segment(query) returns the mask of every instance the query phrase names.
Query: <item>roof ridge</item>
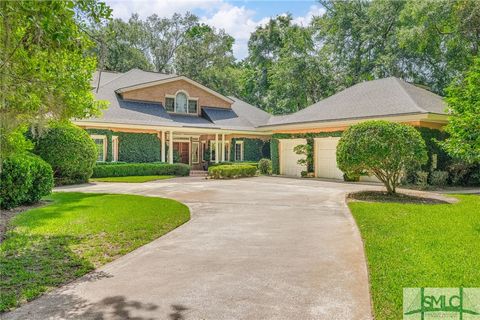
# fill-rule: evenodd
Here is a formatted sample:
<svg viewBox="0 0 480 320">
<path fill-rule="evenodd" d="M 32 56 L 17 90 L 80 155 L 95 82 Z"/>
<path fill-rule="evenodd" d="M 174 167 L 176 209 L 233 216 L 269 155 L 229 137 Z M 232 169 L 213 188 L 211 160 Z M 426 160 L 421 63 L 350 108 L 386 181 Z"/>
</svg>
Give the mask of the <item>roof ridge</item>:
<svg viewBox="0 0 480 320">
<path fill-rule="evenodd" d="M 119 72 L 120 75 L 111 80 L 106 82 L 101 85 L 98 86 L 98 88 L 101 88 L 110 83 L 120 78 L 121 78 L 127 74 L 131 71 L 134 69 L 132 69 L 126 72 L 122 73 Z"/>
<path fill-rule="evenodd" d="M 421 107 L 419 105 L 417 102 L 406 89 L 405 85 L 408 85 L 413 86 L 413 85 L 399 78 L 395 77 L 393 77 L 396 81 L 396 82 L 402 89 L 402 91 L 409 99 L 418 110 L 424 113 L 429 113 L 428 111 Z"/>
</svg>

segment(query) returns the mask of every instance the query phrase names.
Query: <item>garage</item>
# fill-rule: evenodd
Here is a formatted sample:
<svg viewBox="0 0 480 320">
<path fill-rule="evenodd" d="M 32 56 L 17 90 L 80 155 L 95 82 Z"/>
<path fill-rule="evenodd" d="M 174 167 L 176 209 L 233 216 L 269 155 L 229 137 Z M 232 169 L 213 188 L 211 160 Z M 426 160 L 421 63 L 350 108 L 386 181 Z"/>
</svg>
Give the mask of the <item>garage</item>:
<svg viewBox="0 0 480 320">
<path fill-rule="evenodd" d="M 338 179 L 343 179 L 343 172 L 337 167 L 336 156 L 336 148 L 340 137 L 327 137 L 323 138 L 315 138 L 314 141 L 315 165 L 315 170 L 316 176 L 321 178 Z"/>
<path fill-rule="evenodd" d="M 301 176 L 301 172 L 307 168 L 298 164 L 297 161 L 305 156 L 297 155 L 294 151 L 295 146 L 303 144 L 306 144 L 306 139 L 279 139 L 279 154 L 280 174 L 288 176 Z"/>
</svg>

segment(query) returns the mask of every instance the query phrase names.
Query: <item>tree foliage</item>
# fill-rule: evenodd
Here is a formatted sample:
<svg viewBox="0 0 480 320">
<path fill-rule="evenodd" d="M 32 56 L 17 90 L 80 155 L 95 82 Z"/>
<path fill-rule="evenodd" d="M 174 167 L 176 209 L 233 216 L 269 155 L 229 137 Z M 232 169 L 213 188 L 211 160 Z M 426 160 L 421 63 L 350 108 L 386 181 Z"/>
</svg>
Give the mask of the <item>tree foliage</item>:
<svg viewBox="0 0 480 320">
<path fill-rule="evenodd" d="M 427 162 L 428 158 L 425 143 L 419 132 L 411 126 L 402 124 L 385 121 L 368 121 L 351 126 L 344 132 L 337 146 L 337 163 L 340 170 L 349 173 L 367 173 L 375 176 L 384 183 L 388 193 L 395 193 L 400 176 L 404 170 L 418 167 Z"/>
<path fill-rule="evenodd" d="M 110 15 L 110 9 L 103 3 L 92 0 L 69 1 L 0 1 L 0 139 L 0 158 L 13 151 L 20 151 L 19 145 L 27 146 L 22 134 L 29 125 L 40 123 L 45 119 L 63 119 L 88 117 L 97 113 L 102 103 L 94 100 L 90 82 L 96 67 L 95 57 L 88 52 L 95 45 L 84 30 L 88 24 L 100 21 Z"/>
<path fill-rule="evenodd" d="M 443 144 L 452 156 L 457 157 L 469 163 L 480 162 L 480 58 L 477 58 L 472 66 L 465 76 L 452 83 L 452 84 L 447 90 L 447 97 L 448 109 L 450 113 L 450 120 L 446 127 L 446 131 L 451 135 Z"/>
<path fill-rule="evenodd" d="M 96 52 L 102 57 L 102 44 L 106 45 L 104 69 L 113 71 L 125 72 L 133 68 L 164 73 L 174 73 L 187 76 L 213 89 L 226 94 L 231 94 L 238 91 L 235 61 L 232 50 L 234 39 L 223 30 L 219 30 L 201 23 L 198 17 L 190 13 L 183 14 L 175 14 L 170 17 L 160 17 L 154 14 L 142 21 L 136 13 L 126 22 L 120 19 L 113 20 L 105 26 L 92 31 L 104 40 L 97 45 Z"/>
<path fill-rule="evenodd" d="M 53 171 L 56 184 L 62 184 L 83 183 L 87 182 L 93 172 L 93 168 L 97 159 L 97 147 L 86 131 L 76 126 L 69 124 L 54 124 L 48 128 L 47 132 L 37 140 L 34 152 L 51 165 Z"/>
</svg>

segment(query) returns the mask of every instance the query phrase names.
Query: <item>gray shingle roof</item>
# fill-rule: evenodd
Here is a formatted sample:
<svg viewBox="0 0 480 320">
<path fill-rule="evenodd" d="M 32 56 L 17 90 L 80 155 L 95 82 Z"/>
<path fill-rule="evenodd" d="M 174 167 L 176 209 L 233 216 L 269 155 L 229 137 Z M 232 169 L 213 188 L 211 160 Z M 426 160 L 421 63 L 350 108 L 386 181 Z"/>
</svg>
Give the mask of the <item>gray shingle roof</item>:
<svg viewBox="0 0 480 320">
<path fill-rule="evenodd" d="M 357 84 L 295 113 L 285 116 L 277 116 L 271 117 L 267 125 L 279 125 L 305 122 L 328 121 L 386 116 L 408 114 L 417 114 L 428 113 L 445 114 L 446 104 L 440 96 L 421 88 L 415 86 L 395 77 L 380 79 Z"/>
<path fill-rule="evenodd" d="M 92 84 L 97 99 L 102 100 L 106 100 L 110 103 L 108 109 L 104 110 L 102 117 L 86 119 L 85 121 L 96 121 L 106 123 L 116 123 L 181 127 L 219 128 L 221 129 L 244 130 L 253 130 L 260 124 L 266 124 L 271 115 L 261 110 L 238 99 L 229 97 L 233 100 L 232 109 L 224 109 L 201 106 L 203 111 L 202 116 L 179 115 L 168 113 L 166 111 L 161 103 L 141 102 L 123 100 L 115 91 L 119 89 L 140 84 L 177 77 L 175 75 L 171 75 L 152 72 L 147 72 L 137 69 L 133 69 L 125 73 L 102 72 L 100 85 L 97 92 L 95 88 L 98 81 L 98 74 L 95 74 Z"/>
</svg>

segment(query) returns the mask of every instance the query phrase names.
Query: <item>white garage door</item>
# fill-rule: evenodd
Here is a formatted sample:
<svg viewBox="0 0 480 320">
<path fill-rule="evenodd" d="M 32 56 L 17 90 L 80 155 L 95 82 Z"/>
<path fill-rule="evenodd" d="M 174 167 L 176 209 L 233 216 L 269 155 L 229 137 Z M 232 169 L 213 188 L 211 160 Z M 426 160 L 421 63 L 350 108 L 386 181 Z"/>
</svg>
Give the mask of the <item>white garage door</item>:
<svg viewBox="0 0 480 320">
<path fill-rule="evenodd" d="M 293 149 L 296 145 L 306 144 L 306 139 L 280 139 L 279 142 L 279 150 L 280 172 L 281 175 L 294 176 L 300 176 L 302 171 L 307 169 L 305 167 L 298 164 L 297 161 L 305 156 L 296 154 Z"/>
<path fill-rule="evenodd" d="M 314 145 L 316 173 L 316 177 L 335 179 L 343 179 L 343 172 L 338 169 L 336 159 L 336 148 L 340 137 L 327 137 L 325 138 L 314 138 L 315 143 Z"/>
</svg>

